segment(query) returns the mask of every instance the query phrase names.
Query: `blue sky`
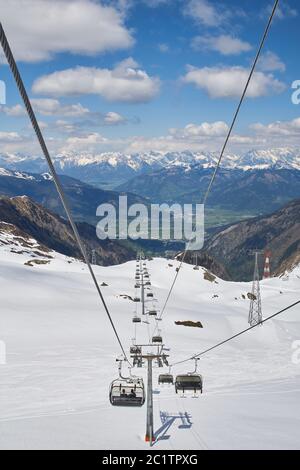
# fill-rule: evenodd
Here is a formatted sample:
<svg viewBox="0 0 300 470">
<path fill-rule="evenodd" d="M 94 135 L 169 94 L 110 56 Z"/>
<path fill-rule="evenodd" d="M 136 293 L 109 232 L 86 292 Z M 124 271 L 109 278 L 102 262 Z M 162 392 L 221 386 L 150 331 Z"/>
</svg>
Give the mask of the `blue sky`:
<svg viewBox="0 0 300 470">
<path fill-rule="evenodd" d="M 108 151 L 139 152 L 152 150 L 165 151 L 217 151 L 221 146 L 266 23 L 273 3 L 268 0 L 239 1 L 181 0 L 9 0 L 0 0 L 1 21 L 6 31 L 51 150 L 56 153 L 69 152 L 95 154 Z M 285 146 L 300 146 L 298 134 L 300 129 L 299 108 L 291 102 L 291 84 L 300 77 L 298 53 L 300 10 L 297 0 L 281 1 L 259 65 L 228 150 L 239 153 L 252 149 Z M 0 78 L 7 84 L 7 102 L 0 111 L 0 152 L 39 153 L 8 68 L 3 59 L 0 65 Z"/>
</svg>

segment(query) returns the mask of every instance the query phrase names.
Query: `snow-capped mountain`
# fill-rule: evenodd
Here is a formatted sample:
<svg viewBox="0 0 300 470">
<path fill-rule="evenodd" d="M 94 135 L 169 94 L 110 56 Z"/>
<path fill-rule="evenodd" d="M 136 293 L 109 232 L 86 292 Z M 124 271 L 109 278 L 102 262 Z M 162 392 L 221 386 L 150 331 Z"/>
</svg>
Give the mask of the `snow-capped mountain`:
<svg viewBox="0 0 300 470">
<path fill-rule="evenodd" d="M 59 172 L 94 184 L 115 186 L 127 181 L 135 176 L 170 167 L 182 167 L 188 170 L 196 166 L 206 168 L 214 167 L 220 155 L 216 152 L 187 152 L 150 152 L 130 154 L 126 154 L 119 152 L 114 152 L 98 154 L 66 152 L 53 156 L 54 163 Z M 291 169 L 300 170 L 300 149 L 278 148 L 266 150 L 252 150 L 243 155 L 227 154 L 223 158 L 221 166 L 226 169 L 240 169 L 244 170 L 255 169 Z M 1 154 L 0 159 L 0 166 L 9 169 L 22 172 L 42 173 L 48 170 L 45 160 L 37 156 L 27 156 L 19 154 Z"/>
<path fill-rule="evenodd" d="M 253 150 L 247 153 L 239 159 L 236 163 L 237 167 L 241 168 L 245 170 L 252 169 L 267 169 L 271 168 L 280 169 L 291 169 L 300 170 L 300 150 L 297 150 L 289 148 L 277 148 L 279 149 L 259 150 L 261 151 Z"/>
</svg>

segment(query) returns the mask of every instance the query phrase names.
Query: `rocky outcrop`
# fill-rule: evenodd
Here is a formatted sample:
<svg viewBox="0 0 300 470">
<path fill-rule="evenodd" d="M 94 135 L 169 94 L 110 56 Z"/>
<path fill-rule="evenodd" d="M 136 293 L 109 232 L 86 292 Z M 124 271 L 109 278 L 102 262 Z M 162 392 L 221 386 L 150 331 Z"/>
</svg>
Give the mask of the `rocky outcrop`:
<svg viewBox="0 0 300 470">
<path fill-rule="evenodd" d="M 26 196 L 12 198 L 0 197 L 0 221 L 10 224 L 23 235 L 26 234 L 36 240 L 43 246 L 68 256 L 80 259 L 83 258 L 74 238 L 73 233 L 67 221 L 36 203 Z M 97 264 L 102 265 L 108 265 L 119 264 L 135 258 L 135 252 L 123 246 L 115 241 L 100 241 L 96 236 L 96 231 L 94 227 L 85 223 L 78 223 L 77 225 L 89 256 L 95 250 Z"/>
<path fill-rule="evenodd" d="M 300 255 L 300 199 L 288 204 L 278 211 L 270 215 L 247 220 L 230 226 L 210 238 L 207 242 L 205 248 L 206 253 L 213 257 L 220 263 L 226 266 L 230 276 L 233 280 L 240 281 L 244 280 L 248 281 L 252 278 L 254 263 L 252 251 L 256 249 L 263 250 L 269 249 L 272 253 L 271 268 L 273 275 L 278 275 L 291 268 L 298 263 Z M 261 271 L 263 267 L 263 257 L 261 257 Z"/>
</svg>

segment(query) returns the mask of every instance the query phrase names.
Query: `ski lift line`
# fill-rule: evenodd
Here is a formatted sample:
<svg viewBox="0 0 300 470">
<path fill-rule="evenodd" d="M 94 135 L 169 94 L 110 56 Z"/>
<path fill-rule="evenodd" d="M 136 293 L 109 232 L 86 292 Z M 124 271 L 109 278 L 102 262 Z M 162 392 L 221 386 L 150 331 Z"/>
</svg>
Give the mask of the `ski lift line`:
<svg viewBox="0 0 300 470">
<path fill-rule="evenodd" d="M 247 93 L 249 86 L 257 65 L 259 59 L 267 38 L 270 29 L 279 4 L 279 0 L 275 0 L 275 2 L 271 14 L 264 32 L 260 42 L 258 50 L 251 68 L 251 70 L 236 110 L 230 127 L 227 135 L 214 171 L 207 190 L 204 197 L 203 204 L 205 205 L 207 201 L 210 194 L 219 169 L 226 149 L 234 128 L 243 103 Z M 161 314 L 160 318 L 161 318 L 166 308 L 175 285 L 178 278 L 179 272 L 181 269 L 190 245 L 192 240 L 190 240 L 187 245 L 183 254 L 180 264 L 173 281 L 169 292 L 163 308 Z"/>
<path fill-rule="evenodd" d="M 260 323 L 258 325 L 254 325 L 244 330 L 225 340 L 215 345 L 204 351 L 189 358 L 175 363 L 170 366 L 171 367 L 172 367 L 183 364 L 192 360 L 196 360 L 201 358 L 201 357 L 218 348 L 229 342 L 258 327 L 262 325 L 268 321 L 282 314 L 296 306 L 300 304 L 300 300 L 296 302 L 287 307 L 280 311 L 270 316 L 265 319 Z"/>
<path fill-rule="evenodd" d="M 126 353 L 113 321 L 107 305 L 86 252 L 84 245 L 70 210 L 68 202 L 65 196 L 63 188 L 55 169 L 45 141 L 31 104 L 30 100 L 16 63 L 13 54 L 6 36 L 1 21 L 0 24 L 0 42 L 12 73 L 18 88 L 34 130 L 45 158 L 47 162 L 57 190 L 75 237 L 76 241 L 85 261 L 108 318 L 125 359 L 129 363 Z"/>
<path fill-rule="evenodd" d="M 242 95 L 235 113 L 233 120 L 221 151 L 220 156 L 215 169 L 213 175 L 204 198 L 204 204 L 206 204 L 208 198 L 222 160 L 228 143 L 230 138 L 239 114 L 241 108 L 249 87 L 252 78 L 260 56 L 263 48 L 274 18 L 279 2 L 279 0 L 275 0 L 275 2 L 268 22 L 262 38 L 254 61 L 246 84 Z"/>
</svg>

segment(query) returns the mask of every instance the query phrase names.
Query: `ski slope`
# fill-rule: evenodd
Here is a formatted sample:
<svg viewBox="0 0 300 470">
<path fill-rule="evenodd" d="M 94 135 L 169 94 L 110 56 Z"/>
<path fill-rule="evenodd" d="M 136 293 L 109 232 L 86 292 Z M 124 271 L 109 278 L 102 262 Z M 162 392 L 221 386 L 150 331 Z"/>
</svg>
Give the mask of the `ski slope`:
<svg viewBox="0 0 300 470">
<path fill-rule="evenodd" d="M 24 265 L 34 255 L 22 250 L 11 254 L 10 243 L 0 247 L 1 308 L 0 319 L 0 339 L 7 344 L 7 365 L 0 365 L 0 449 L 145 449 L 149 446 L 144 442 L 146 407 L 139 409 L 114 408 L 109 404 L 108 393 L 110 382 L 117 377 L 116 359 L 120 353 L 117 343 L 86 269 L 82 263 L 54 253 L 48 264 L 32 266 Z M 292 342 L 300 340 L 300 308 L 296 307 L 291 311 L 208 354 L 200 361 L 200 371 L 204 378 L 204 393 L 200 398 L 176 396 L 174 387 L 157 387 L 157 377 L 164 369 L 154 369 L 154 416 L 157 441 L 152 449 L 299 449 L 300 407 L 300 365 L 293 358 Z M 219 279 L 214 282 L 204 280 L 204 270 L 196 271 L 184 264 L 163 321 L 163 334 L 166 344 L 170 349 L 170 362 L 178 361 L 203 350 L 247 327 L 249 303 L 247 293 L 251 291 L 251 284 L 225 282 Z M 103 291 L 124 345 L 129 349 L 133 335 L 132 316 L 135 304 L 121 295 L 134 296 L 135 262 L 130 262 L 120 266 L 106 268 L 94 267 L 99 281 L 109 284 Z M 296 269 L 284 278 L 262 281 L 262 298 L 265 318 L 299 299 L 300 269 Z M 155 295 L 162 306 L 175 273 L 177 263 L 155 258 L 148 266 Z M 175 325 L 175 321 L 185 320 L 202 321 L 203 329 Z M 193 371 L 193 362 L 174 368 L 174 374 Z M 147 337 L 147 325 L 141 324 L 137 331 L 138 339 Z M 142 374 L 146 379 L 146 370 L 137 369 Z"/>
</svg>

